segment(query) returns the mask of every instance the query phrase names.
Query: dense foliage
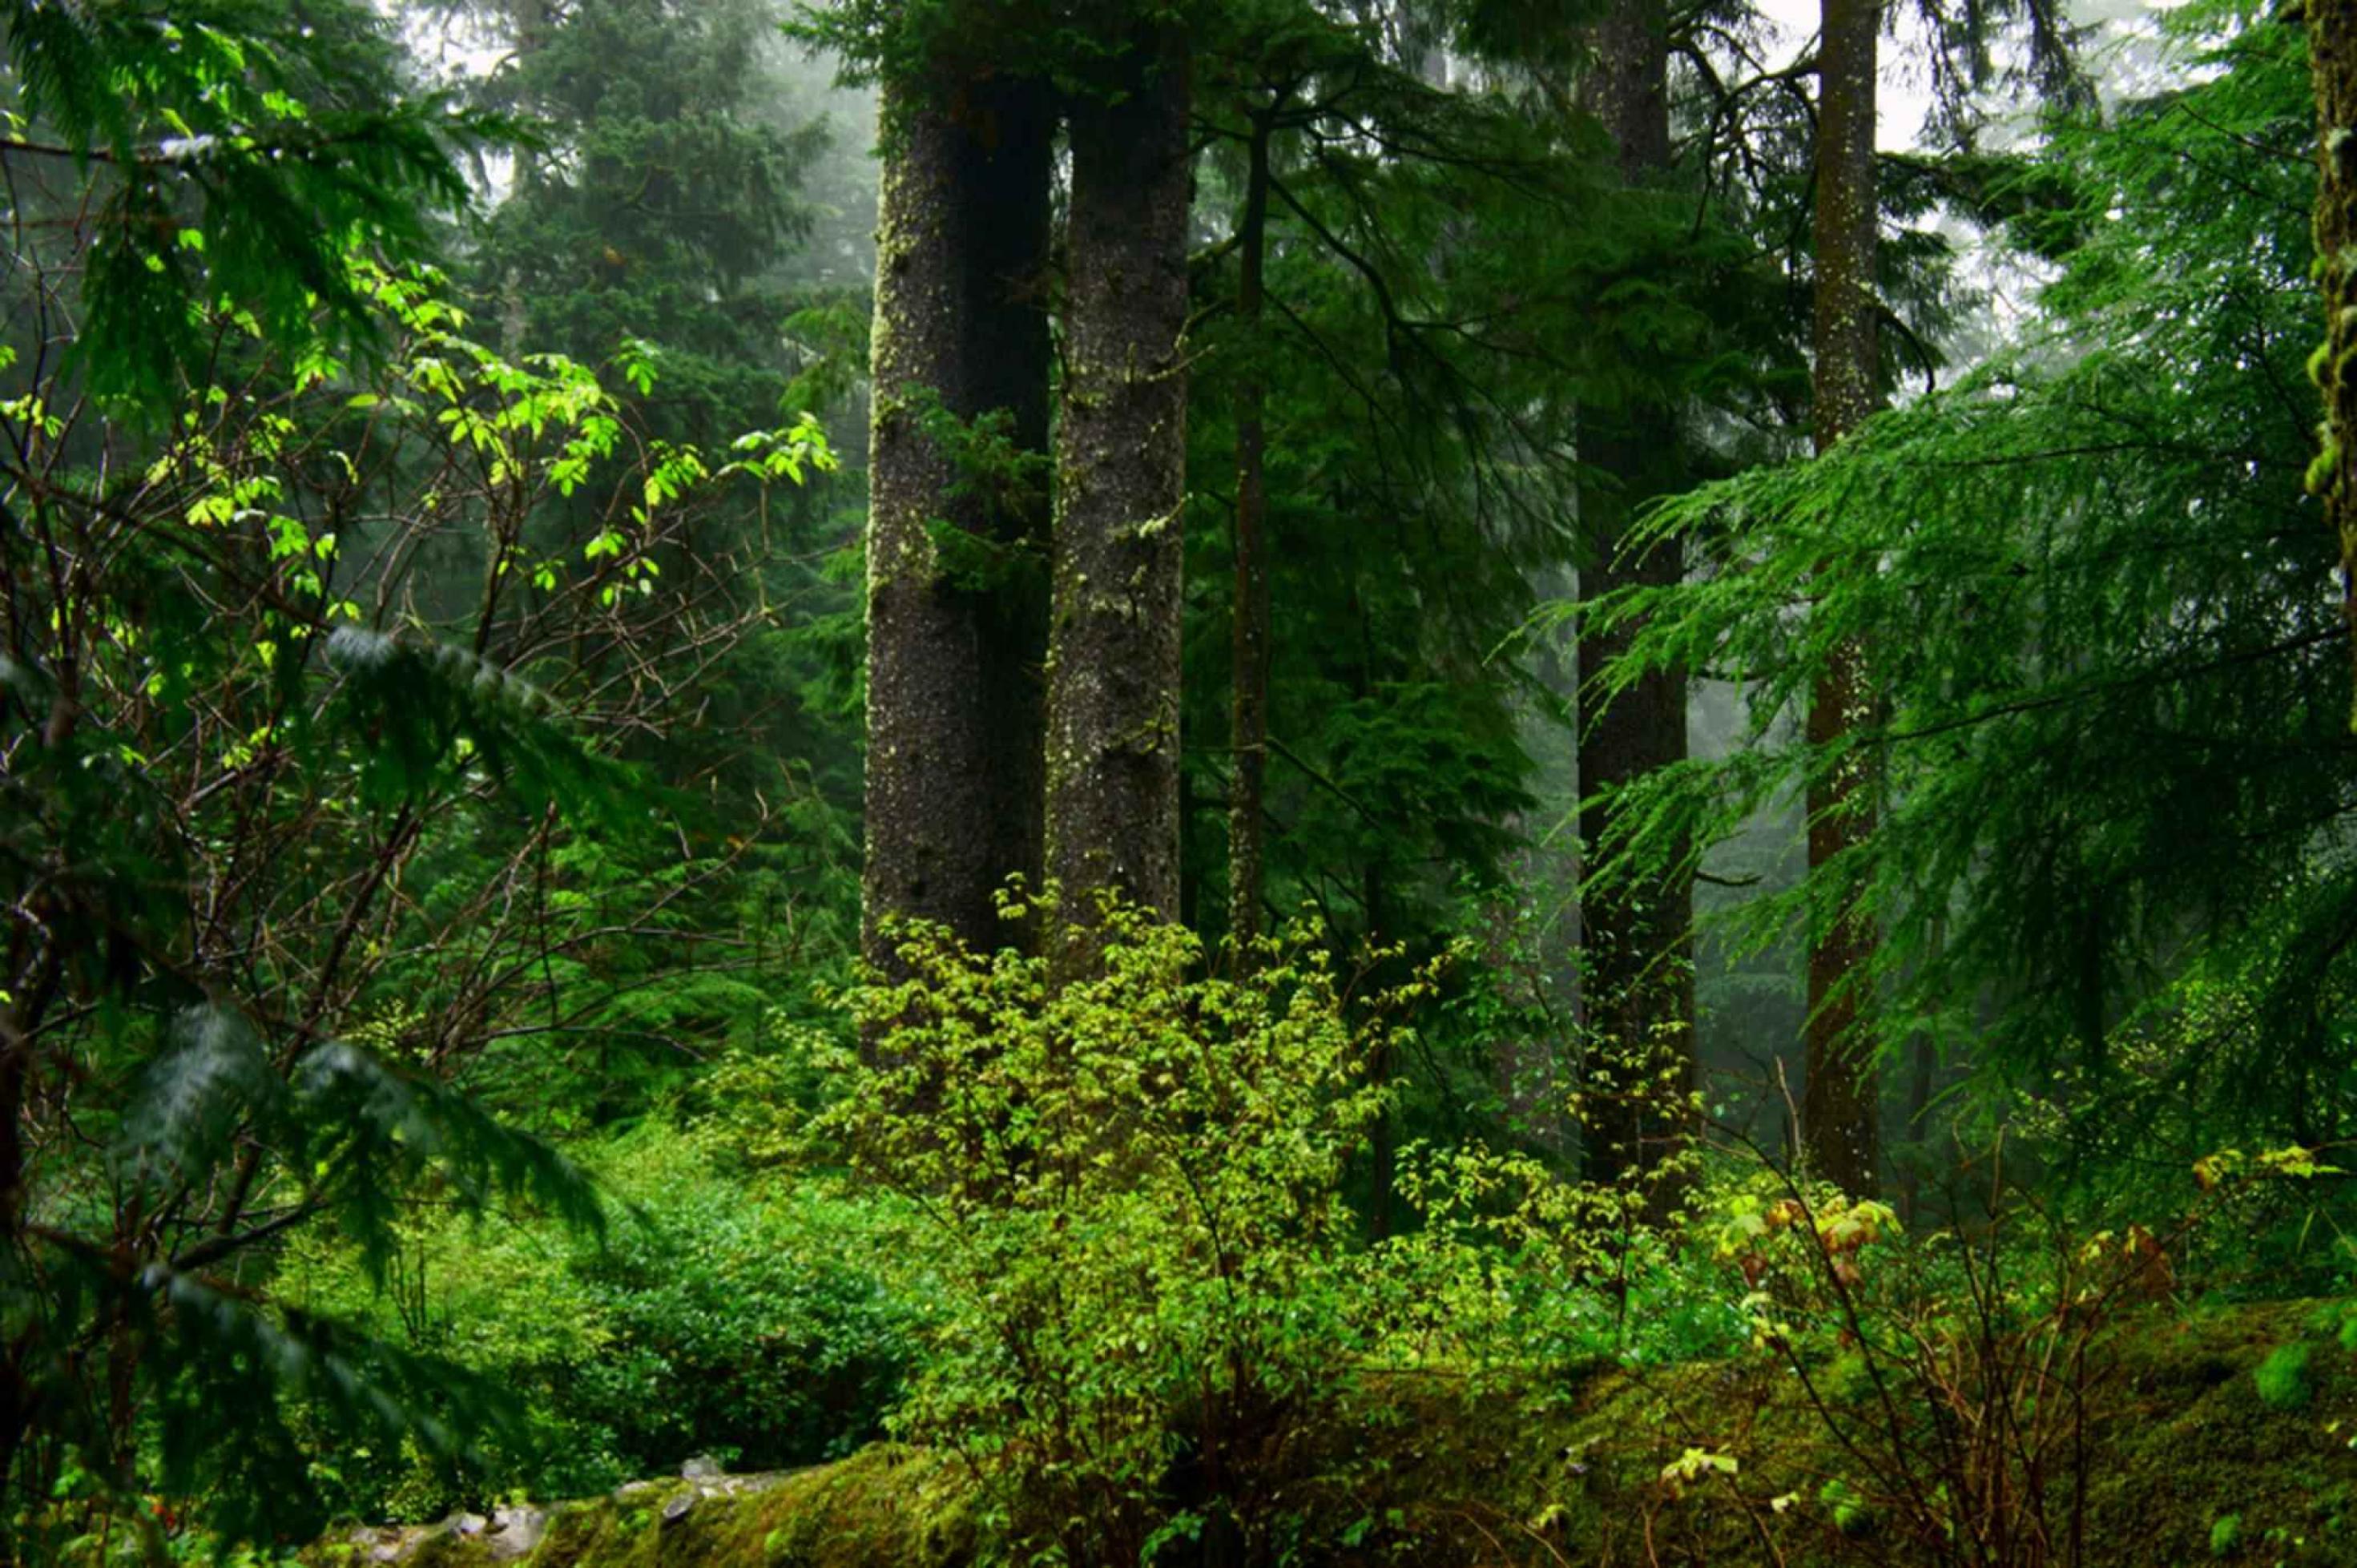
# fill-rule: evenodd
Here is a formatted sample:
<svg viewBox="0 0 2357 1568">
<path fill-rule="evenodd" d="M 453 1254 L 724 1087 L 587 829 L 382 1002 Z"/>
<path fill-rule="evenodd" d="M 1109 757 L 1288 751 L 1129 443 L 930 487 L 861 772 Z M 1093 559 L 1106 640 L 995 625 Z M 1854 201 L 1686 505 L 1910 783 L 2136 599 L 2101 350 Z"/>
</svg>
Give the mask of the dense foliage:
<svg viewBox="0 0 2357 1568">
<path fill-rule="evenodd" d="M 1857 82 L 1749 5 L 1499 0 L 200 0 L 162 6 L 25 2 L 0 20 L 0 1561 L 133 1561 L 291 1548 L 353 1518 L 413 1523 L 710 1465 L 767 1471 L 920 1452 L 985 1559 L 1067 1564 L 1623 1559 L 1577 1530 L 1636 1453 L 1645 1553 L 1993 1567 L 2104 1561 L 2104 1433 L 2178 1396 L 2129 1368 L 2218 1304 L 2277 1297 L 2245 1402 L 2330 1436 L 2353 1327 L 2345 1146 L 2357 1137 L 2351 621 L 2340 557 L 2335 287 L 2338 24 L 2223 0 L 2080 27 L 2040 5 L 1923 5 L 1867 48 L 1913 51 L 1921 132 L 1862 157 L 1869 269 L 1828 251 L 1826 123 L 1857 126 Z M 2337 1552 L 2357 1477 L 2316 1470 L 2308 1525 L 2203 1520 L 2212 1553 Z M 990 759 L 991 811 L 908 811 L 942 757 Z M 1644 1401 L 1615 1458 L 1523 1448 Z M 1838 278 L 1871 326 L 1839 366 L 1823 328 Z M 947 929 L 893 904 L 941 893 L 988 929 Z M 1806 1110 L 1837 1068 L 1864 1093 L 1847 1112 Z"/>
<path fill-rule="evenodd" d="M 2209 79 L 2099 122 L 2059 127 L 2042 163 L 1994 176 L 1994 200 L 2023 209 L 2011 230 L 2053 267 L 2037 331 L 1953 386 L 1893 411 L 1827 460 L 1759 472 L 1695 492 L 1656 514 L 1654 527 L 1702 531 L 1714 568 L 1696 584 L 1608 611 L 1648 617 L 1636 657 L 1709 668 L 1744 683 L 1752 745 L 1658 784 L 1619 856 L 1641 858 L 1673 829 L 1708 839 L 1799 781 L 1869 750 L 1885 780 L 1882 823 L 1869 846 L 1785 895 L 1746 904 L 1739 918 L 1762 939 L 1866 889 L 1887 933 L 1878 978 L 1894 1021 L 1974 1050 L 2003 1091 L 1969 1112 L 2057 1133 L 2099 1165 L 2164 1158 L 2180 1170 L 2211 1142 L 2258 1133 L 2320 1144 L 2348 1136 L 2345 806 L 2349 764 L 2338 609 L 2322 595 L 2333 548 L 2299 479 L 2309 461 L 2307 82 L 2298 34 L 2285 25 L 2206 12 L 2173 19 L 2169 42 Z M 1780 722 L 1831 648 L 1848 639 L 1874 650 L 1872 718 L 1831 746 L 1808 745 Z"/>
</svg>

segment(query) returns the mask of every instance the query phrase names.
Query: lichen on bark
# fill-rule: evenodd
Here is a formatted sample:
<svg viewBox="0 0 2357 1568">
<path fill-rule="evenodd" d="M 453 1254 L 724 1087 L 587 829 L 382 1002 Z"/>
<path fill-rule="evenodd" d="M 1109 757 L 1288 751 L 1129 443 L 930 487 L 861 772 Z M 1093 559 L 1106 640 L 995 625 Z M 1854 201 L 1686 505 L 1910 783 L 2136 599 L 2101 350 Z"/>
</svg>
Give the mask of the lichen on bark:
<svg viewBox="0 0 2357 1568">
<path fill-rule="evenodd" d="M 1048 433 L 1049 349 L 1042 276 L 1049 247 L 1054 101 L 1045 82 L 1008 73 L 949 70 L 886 82 L 887 164 L 880 189 L 877 277 L 871 354 L 873 393 L 866 593 L 868 672 L 864 946 L 868 960 L 888 973 L 897 967 L 882 926 L 889 916 L 939 921 L 978 948 L 1004 940 L 993 897 L 1010 875 L 1039 874 L 1045 616 L 1045 486 L 981 482 L 950 430 L 996 419 L 1006 444 L 1043 463 Z M 945 570 L 938 538 L 963 536 L 1005 565 L 985 577 Z"/>
<path fill-rule="evenodd" d="M 1120 81 L 1073 99 L 1064 380 L 1060 422 L 1049 655 L 1046 805 L 1047 873 L 1062 886 L 1073 962 L 1086 961 L 1085 930 L 1097 897 L 1111 893 L 1169 918 L 1178 908 L 1178 714 L 1186 379 L 1183 338 L 1189 297 L 1186 259 L 1190 187 L 1188 56 L 1183 30 L 1166 25 L 1141 27 L 1117 65 Z"/>
</svg>

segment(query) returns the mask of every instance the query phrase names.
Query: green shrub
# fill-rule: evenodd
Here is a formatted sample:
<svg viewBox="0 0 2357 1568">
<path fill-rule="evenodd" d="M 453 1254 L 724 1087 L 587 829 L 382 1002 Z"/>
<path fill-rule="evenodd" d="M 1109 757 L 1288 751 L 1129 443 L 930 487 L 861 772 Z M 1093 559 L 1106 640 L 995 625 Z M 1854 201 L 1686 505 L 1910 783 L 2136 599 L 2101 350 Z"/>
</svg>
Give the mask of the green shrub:
<svg viewBox="0 0 2357 1568">
<path fill-rule="evenodd" d="M 758 1193 L 714 1170 L 697 1140 L 658 1123 L 582 1154 L 607 1190 L 625 1207 L 601 1247 L 531 1220 L 478 1225 L 433 1212 L 410 1217 L 395 1270 L 380 1291 L 348 1251 L 306 1251 L 289 1261 L 283 1283 L 294 1298 L 375 1321 L 382 1330 L 491 1376 L 529 1415 L 539 1437 L 527 1450 L 488 1449 L 459 1468 L 429 1466 L 413 1454 L 326 1450 L 320 1462 L 349 1511 L 368 1518 L 421 1519 L 511 1492 L 549 1498 L 594 1492 L 639 1476 L 669 1472 L 696 1454 L 745 1468 L 774 1468 L 838 1457 L 877 1434 L 910 1363 L 918 1309 L 884 1282 L 868 1260 L 892 1250 L 874 1240 L 891 1227 L 884 1208 L 791 1187 Z"/>
<path fill-rule="evenodd" d="M 2222 1559 L 2234 1555 L 2242 1543 L 2242 1521 L 2240 1514 L 2227 1514 L 2215 1520 L 2210 1531 L 2210 1551 L 2213 1557 Z"/>
<path fill-rule="evenodd" d="M 941 1319 L 896 1426 L 906 1437 L 958 1451 L 985 1483 L 985 1520 L 1019 1558 L 1143 1563 L 1171 1542 L 1235 1561 L 1278 1561 L 1385 1509 L 1361 1493 L 1378 1460 L 1349 1435 L 1383 1395 L 1378 1369 L 1405 1365 L 1473 1370 L 1503 1353 L 1518 1308 L 1562 1254 L 1527 1253 L 1522 1272 L 1489 1231 L 1566 1237 L 1561 1191 L 1532 1163 L 1470 1151 L 1402 1158 L 1402 1188 L 1422 1213 L 1412 1234 L 1370 1248 L 1340 1193 L 1390 1092 L 1369 1070 L 1376 1051 L 1410 1048 L 1394 1019 L 1427 975 L 1388 996 L 1345 1004 L 1344 983 L 1305 932 L 1265 949 L 1248 978 L 1202 977 L 1205 953 L 1187 931 L 1108 910 L 1101 973 L 1060 986 L 1048 961 L 1008 951 L 977 959 L 931 929 L 898 933 L 912 979 L 859 993 L 854 1008 L 882 1047 L 834 1054 L 839 1088 L 813 1128 L 813 1149 L 916 1202 L 926 1217 L 911 1245 L 937 1284 Z"/>
</svg>

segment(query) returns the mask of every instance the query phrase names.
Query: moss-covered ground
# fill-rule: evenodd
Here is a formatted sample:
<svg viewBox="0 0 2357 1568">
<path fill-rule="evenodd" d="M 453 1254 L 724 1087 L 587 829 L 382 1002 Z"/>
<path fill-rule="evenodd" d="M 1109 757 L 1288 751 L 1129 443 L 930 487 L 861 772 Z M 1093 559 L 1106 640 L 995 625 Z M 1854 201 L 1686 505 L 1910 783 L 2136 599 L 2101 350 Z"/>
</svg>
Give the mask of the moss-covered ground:
<svg viewBox="0 0 2357 1568">
<path fill-rule="evenodd" d="M 1820 1368 L 1814 1398 L 1774 1362 L 1688 1367 L 1641 1376 L 1611 1369 L 1535 1392 L 1506 1393 L 1442 1375 L 1386 1378 L 1316 1452 L 1297 1456 L 1307 1562 L 1454 1564 L 1847 1563 L 2044 1563 L 2094 1568 L 2186 1568 L 2210 1563 L 2357 1564 L 2357 1357 L 2325 1330 L 2312 1303 L 2187 1313 L 2153 1309 L 2136 1321 L 2075 1395 L 2088 1412 L 2083 1439 L 2071 1421 L 2021 1418 L 2040 1458 L 2006 1470 L 2019 1491 L 2006 1504 L 2018 1541 L 2012 1556 L 1951 1556 L 1920 1538 L 1923 1513 L 1888 1506 L 1892 1461 L 1873 1380 L 1854 1366 Z M 316 1568 L 354 1568 L 396 1561 L 425 1568 L 479 1568 L 519 1561 L 533 1568 L 956 1568 L 983 1555 L 967 1471 L 949 1457 L 888 1445 L 823 1467 L 777 1477 L 644 1483 L 498 1531 L 475 1520 L 420 1532 L 362 1531 L 313 1549 Z M 1918 1455 L 1910 1473 L 1925 1492 L 1953 1484 L 1958 1463 Z M 2085 1508 L 2072 1506 L 2083 1475 Z"/>
</svg>

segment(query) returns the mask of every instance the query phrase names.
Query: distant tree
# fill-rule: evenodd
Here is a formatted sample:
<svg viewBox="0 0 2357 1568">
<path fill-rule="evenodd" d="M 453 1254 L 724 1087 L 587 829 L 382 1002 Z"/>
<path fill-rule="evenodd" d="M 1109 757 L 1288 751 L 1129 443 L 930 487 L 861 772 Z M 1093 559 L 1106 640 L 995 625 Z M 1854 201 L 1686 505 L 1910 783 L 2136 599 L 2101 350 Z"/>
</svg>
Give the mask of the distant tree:
<svg viewBox="0 0 2357 1568">
<path fill-rule="evenodd" d="M 1295 85 L 1280 66 L 1280 76 L 1246 110 L 1244 186 L 1235 235 L 1238 261 L 1235 303 L 1241 353 L 1245 357 L 1233 390 L 1235 467 L 1232 577 L 1230 767 L 1228 824 L 1228 927 L 1238 964 L 1249 965 L 1265 927 L 1262 911 L 1266 894 L 1265 817 L 1272 637 L 1267 488 L 1267 376 L 1263 365 L 1272 160 L 1278 122 L 1287 108 Z"/>
<path fill-rule="evenodd" d="M 1679 1104 L 1695 1081 L 1695 1029 L 1690 931 L 1693 918 L 1691 858 L 1674 846 L 1648 875 L 1596 879 L 1581 893 L 1581 1011 L 1609 1083 L 1589 1079 L 1583 1146 L 1590 1176 L 1609 1181 L 1649 1167 L 1674 1150 L 1691 1132 Z M 1578 435 L 1582 597 L 1603 597 L 1623 587 L 1674 585 L 1684 572 L 1682 542 L 1634 532 L 1630 521 L 1643 504 L 1679 487 L 1685 467 L 1684 411 L 1663 398 L 1640 396 L 1620 406 L 1606 403 L 1583 412 Z M 1615 819 L 1627 786 L 1687 757 L 1686 681 L 1683 671 L 1659 669 L 1607 700 L 1601 682 L 1588 683 L 1577 705 L 1581 849 L 1599 862 L 1619 834 Z M 1612 140 L 1622 181 L 1639 191 L 1664 187 L 1672 173 L 1669 12 L 1663 0 L 1612 0 L 1595 31 L 1596 59 L 1583 94 Z M 1583 682 L 1625 651 L 1632 628 L 1586 628 L 1577 656 Z"/>
<path fill-rule="evenodd" d="M 1647 526 L 1684 531 L 1701 570 L 1683 587 L 1633 592 L 1622 607 L 1643 612 L 1629 663 L 1674 662 L 1740 679 L 1750 720 L 1727 757 L 1648 787 L 1644 823 L 1711 840 L 1857 755 L 1880 780 L 1878 822 L 1844 862 L 1728 911 L 1730 940 L 1760 945 L 1829 908 L 1857 908 L 1881 939 L 1865 955 L 1877 1039 L 1926 1031 L 1991 1090 L 1956 1113 L 2000 1118 L 2096 1179 L 2138 1188 L 2222 1144 L 2271 1137 L 2320 1144 L 2349 1137 L 2352 911 L 2346 629 L 2340 596 L 2317 593 L 2339 555 L 2301 482 L 2316 454 L 2301 367 L 2315 346 L 2316 96 L 2302 29 L 2241 3 L 2173 15 L 2162 40 L 2193 83 L 2053 125 L 2031 152 L 1990 165 L 1988 215 L 2054 274 L 2019 342 L 1953 386 L 1879 413 L 1809 462 L 1764 467 L 1670 501 Z M 1849 646 L 1874 650 L 1873 703 L 1830 746 L 1789 723 Z"/>
</svg>

